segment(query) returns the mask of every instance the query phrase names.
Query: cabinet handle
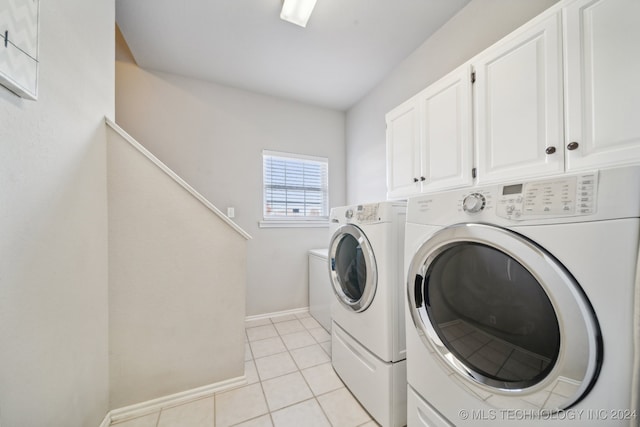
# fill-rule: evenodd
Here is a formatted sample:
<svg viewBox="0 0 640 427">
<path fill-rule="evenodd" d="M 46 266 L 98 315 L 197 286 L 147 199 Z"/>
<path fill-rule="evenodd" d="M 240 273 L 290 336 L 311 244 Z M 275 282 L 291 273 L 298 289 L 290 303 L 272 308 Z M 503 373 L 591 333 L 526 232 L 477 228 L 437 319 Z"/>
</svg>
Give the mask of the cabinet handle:
<svg viewBox="0 0 640 427">
<path fill-rule="evenodd" d="M 545 153 L 548 155 L 554 154 L 556 152 L 556 148 L 553 146 L 551 146 L 546 148 Z"/>
<path fill-rule="evenodd" d="M 574 150 L 578 148 L 579 147 L 579 143 L 574 141 L 575 142 L 572 142 L 567 145 L 567 149 L 570 150 Z"/>
<path fill-rule="evenodd" d="M 420 181 L 424 181 L 427 179 L 423 176 L 421 176 L 420 179 Z"/>
<path fill-rule="evenodd" d="M 413 181 L 416 183 L 419 181 L 417 177 L 416 179 L 414 176 Z"/>
</svg>

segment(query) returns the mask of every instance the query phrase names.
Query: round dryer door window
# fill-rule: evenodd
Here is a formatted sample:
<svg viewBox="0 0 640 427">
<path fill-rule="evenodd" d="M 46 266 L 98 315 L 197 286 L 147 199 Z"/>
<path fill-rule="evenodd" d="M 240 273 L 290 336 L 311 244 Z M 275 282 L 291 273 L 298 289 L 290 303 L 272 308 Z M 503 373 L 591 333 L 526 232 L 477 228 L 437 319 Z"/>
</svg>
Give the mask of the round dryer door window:
<svg viewBox="0 0 640 427">
<path fill-rule="evenodd" d="M 353 225 L 343 225 L 336 230 L 330 242 L 329 250 L 330 264 L 329 262 L 330 275 L 334 291 L 339 301 L 345 306 L 354 311 L 359 312 L 366 310 L 374 299 L 377 283 L 377 272 L 374 254 L 367 238 L 359 228 Z"/>
<path fill-rule="evenodd" d="M 537 406 L 541 409 L 552 410 L 569 408 L 586 394 L 595 380 L 599 371 L 602 350 L 599 331 L 593 310 L 576 281 L 556 259 L 539 246 L 522 236 L 506 229 L 486 225 L 464 224 L 446 228 L 434 235 L 417 251 L 409 270 L 409 301 L 413 320 L 425 344 L 433 347 L 441 360 L 463 379 L 462 383 L 476 392 L 495 393 L 502 398 L 488 400 L 506 408 Z M 562 388 L 562 393 L 553 393 L 556 387 Z"/>
</svg>

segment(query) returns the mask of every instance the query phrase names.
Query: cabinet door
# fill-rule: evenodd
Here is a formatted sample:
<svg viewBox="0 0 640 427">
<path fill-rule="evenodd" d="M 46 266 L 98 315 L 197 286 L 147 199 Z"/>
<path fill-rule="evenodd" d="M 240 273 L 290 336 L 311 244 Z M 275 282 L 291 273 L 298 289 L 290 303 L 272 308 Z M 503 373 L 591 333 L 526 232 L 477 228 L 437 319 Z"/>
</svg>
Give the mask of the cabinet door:
<svg viewBox="0 0 640 427">
<path fill-rule="evenodd" d="M 421 145 L 421 176 L 426 178 L 422 183 L 422 192 L 472 185 L 472 164 L 473 160 L 472 139 L 471 67 L 467 64 L 457 69 L 423 91 L 417 96 L 420 105 Z"/>
<path fill-rule="evenodd" d="M 414 97 L 397 107 L 386 115 L 386 122 L 387 126 L 386 135 L 387 177 L 387 199 L 393 199 L 403 198 L 418 193 L 420 186 L 419 165 L 419 126 L 418 107 L 416 98 Z"/>
<path fill-rule="evenodd" d="M 570 4 L 565 10 L 567 113 L 567 144 L 574 143 L 567 151 L 567 169 L 571 170 L 612 165 L 640 161 L 640 0 L 580 0 Z"/>
<path fill-rule="evenodd" d="M 563 107 L 561 46 L 560 31 L 560 13 L 557 12 L 531 25 L 526 25 L 488 49 L 474 61 L 476 80 L 474 87 L 475 95 L 478 182 L 502 181 L 517 178 L 554 174 L 564 172 L 563 141 Z"/>
</svg>

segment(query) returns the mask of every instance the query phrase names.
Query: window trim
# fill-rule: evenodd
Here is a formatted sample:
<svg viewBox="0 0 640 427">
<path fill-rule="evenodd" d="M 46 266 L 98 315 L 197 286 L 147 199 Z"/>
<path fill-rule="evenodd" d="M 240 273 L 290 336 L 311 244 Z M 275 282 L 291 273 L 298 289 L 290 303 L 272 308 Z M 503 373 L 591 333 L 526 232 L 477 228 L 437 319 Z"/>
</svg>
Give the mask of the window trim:
<svg viewBox="0 0 640 427">
<path fill-rule="evenodd" d="M 262 174 L 262 218 L 259 222 L 259 228 L 290 228 L 307 227 L 312 228 L 329 226 L 329 157 L 323 157 L 264 149 L 262 152 L 262 163 L 263 167 Z M 314 217 L 308 216 L 291 216 L 265 217 L 266 202 L 265 193 L 265 172 L 264 163 L 267 156 L 279 157 L 302 161 L 307 160 L 326 164 L 326 184 L 325 188 L 326 194 L 326 206 L 322 206 L 326 209 L 326 215 Z"/>
</svg>

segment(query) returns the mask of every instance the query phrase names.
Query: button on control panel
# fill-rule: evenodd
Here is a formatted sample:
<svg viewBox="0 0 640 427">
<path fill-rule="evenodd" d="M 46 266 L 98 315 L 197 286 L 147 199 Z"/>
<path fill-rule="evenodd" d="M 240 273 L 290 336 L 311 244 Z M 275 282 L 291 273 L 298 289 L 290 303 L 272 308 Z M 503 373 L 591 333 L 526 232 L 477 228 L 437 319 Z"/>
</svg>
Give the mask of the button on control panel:
<svg viewBox="0 0 640 427">
<path fill-rule="evenodd" d="M 496 214 L 501 217 L 514 220 L 586 215 L 596 213 L 596 196 L 598 176 L 596 171 L 583 174 L 553 179 L 501 186 L 501 191 L 497 199 Z"/>
</svg>

